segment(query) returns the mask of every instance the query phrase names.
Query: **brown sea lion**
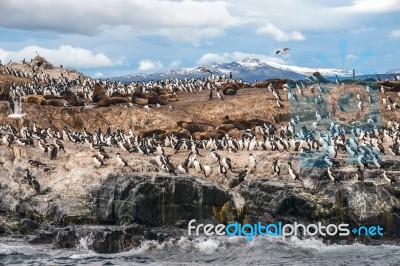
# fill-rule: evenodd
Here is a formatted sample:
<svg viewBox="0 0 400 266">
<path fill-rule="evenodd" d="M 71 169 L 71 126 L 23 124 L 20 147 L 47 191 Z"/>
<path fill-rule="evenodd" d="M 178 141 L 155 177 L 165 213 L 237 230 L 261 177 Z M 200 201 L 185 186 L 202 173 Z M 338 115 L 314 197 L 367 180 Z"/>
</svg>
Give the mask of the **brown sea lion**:
<svg viewBox="0 0 400 266">
<path fill-rule="evenodd" d="M 168 95 L 170 94 L 164 94 L 166 95 L 161 95 L 159 96 L 160 100 L 166 103 L 170 102 L 168 100 Z"/>
<path fill-rule="evenodd" d="M 154 87 L 150 89 L 149 88 L 149 92 L 153 92 L 157 94 L 158 95 L 160 95 L 161 91 L 162 93 L 162 88 L 157 86 L 158 87 Z"/>
<path fill-rule="evenodd" d="M 180 127 L 185 129 L 191 133 L 198 132 L 204 132 L 210 130 L 214 130 L 214 126 L 207 124 L 203 123 L 189 122 L 182 121 L 178 121 L 177 124 Z"/>
<path fill-rule="evenodd" d="M 244 129 L 244 127 L 240 124 L 224 124 L 222 125 L 217 127 L 216 130 L 221 130 L 225 132 L 227 132 L 233 129 Z"/>
<path fill-rule="evenodd" d="M 110 98 L 104 95 L 102 98 L 101 97 L 97 103 L 97 107 L 110 107 L 111 103 Z"/>
<path fill-rule="evenodd" d="M 106 94 L 105 95 L 105 90 L 103 86 L 101 84 L 97 83 L 96 83 L 94 87 L 93 94 L 93 98 L 92 96 L 93 102 L 94 103 L 96 103 L 100 101 Z"/>
<path fill-rule="evenodd" d="M 141 106 L 147 105 L 148 104 L 148 100 L 143 98 L 141 98 L 135 95 L 132 95 L 132 97 L 131 102 L 135 104 L 137 104 Z"/>
<path fill-rule="evenodd" d="M 158 129 L 154 129 L 152 130 L 144 131 L 140 131 L 139 134 L 141 137 L 146 138 L 151 137 L 155 134 L 159 135 L 159 136 L 167 133 L 167 131 L 166 130 Z"/>
<path fill-rule="evenodd" d="M 145 98 L 145 94 L 143 92 L 143 86 L 139 85 L 141 86 L 136 87 L 133 93 L 133 97 L 134 96 L 141 98 Z"/>
<path fill-rule="evenodd" d="M 73 101 L 68 101 L 69 106 L 85 106 L 86 104 L 84 100 L 82 99 L 78 99 Z"/>
<path fill-rule="evenodd" d="M 46 105 L 58 107 L 65 107 L 69 104 L 68 103 L 66 100 L 62 99 L 49 99 L 47 100 L 46 101 Z"/>
<path fill-rule="evenodd" d="M 223 94 L 226 95 L 235 95 L 237 94 L 237 90 L 234 88 L 229 86 L 223 89 Z"/>
<path fill-rule="evenodd" d="M 46 100 L 42 97 L 44 96 L 38 95 L 28 95 L 21 98 L 22 102 L 27 103 L 31 103 L 41 105 L 46 105 Z"/>
<path fill-rule="evenodd" d="M 221 130 L 215 130 L 211 131 L 207 131 L 200 134 L 199 139 L 201 140 L 205 140 L 211 138 L 209 137 L 219 139 L 223 137 L 225 135 L 225 131 Z"/>
<path fill-rule="evenodd" d="M 6 83 L 0 84 L 0 101 L 5 101 L 9 98 L 10 92 L 10 85 L 8 81 L 4 82 Z"/>
<path fill-rule="evenodd" d="M 110 98 L 110 103 L 111 105 L 120 104 L 129 104 L 130 102 L 131 101 L 127 98 L 123 97 L 114 97 Z"/>
<path fill-rule="evenodd" d="M 156 93 L 152 92 L 150 94 L 146 95 L 146 97 L 148 101 L 149 104 L 160 104 L 161 100 L 159 96 Z"/>
<path fill-rule="evenodd" d="M 47 100 L 54 99 L 63 99 L 63 97 L 54 95 L 43 95 L 43 98 Z"/>
<path fill-rule="evenodd" d="M 253 86 L 261 88 L 266 88 L 270 85 L 268 84 L 272 84 L 274 88 L 279 89 L 283 89 L 283 85 L 288 83 L 289 82 L 293 82 L 293 80 L 289 79 L 269 79 L 267 80 L 258 82 Z"/>
<path fill-rule="evenodd" d="M 190 132 L 184 129 L 180 129 L 179 131 L 173 131 L 169 133 L 172 134 L 176 136 L 176 137 L 180 139 L 185 138 L 186 138 L 186 139 L 190 137 Z"/>
</svg>

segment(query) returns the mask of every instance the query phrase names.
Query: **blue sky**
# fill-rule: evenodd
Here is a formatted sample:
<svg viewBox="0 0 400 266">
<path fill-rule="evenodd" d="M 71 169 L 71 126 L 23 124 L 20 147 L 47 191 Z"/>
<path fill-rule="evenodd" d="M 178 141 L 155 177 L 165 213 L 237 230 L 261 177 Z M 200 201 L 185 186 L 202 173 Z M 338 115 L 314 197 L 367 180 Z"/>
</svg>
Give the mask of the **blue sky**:
<svg viewBox="0 0 400 266">
<path fill-rule="evenodd" d="M 263 61 L 308 67 L 350 69 L 355 67 L 358 72 L 367 73 L 385 72 L 393 68 L 400 68 L 400 22 L 400 0 L 347 0 L 329 1 L 303 0 L 299 1 L 287 0 L 249 0 L 245 1 L 223 0 L 219 1 L 165 0 L 70 0 L 66 1 L 52 0 L 16 0 L 10 1 L 0 0 L 0 59 L 4 62 L 33 58 L 37 52 L 53 63 L 75 68 L 93 77 L 109 77 L 141 72 L 157 72 L 175 68 L 196 66 L 241 60 L 247 57 L 257 58 Z M 291 47 L 290 55 L 275 55 L 275 50 L 283 47 Z"/>
</svg>

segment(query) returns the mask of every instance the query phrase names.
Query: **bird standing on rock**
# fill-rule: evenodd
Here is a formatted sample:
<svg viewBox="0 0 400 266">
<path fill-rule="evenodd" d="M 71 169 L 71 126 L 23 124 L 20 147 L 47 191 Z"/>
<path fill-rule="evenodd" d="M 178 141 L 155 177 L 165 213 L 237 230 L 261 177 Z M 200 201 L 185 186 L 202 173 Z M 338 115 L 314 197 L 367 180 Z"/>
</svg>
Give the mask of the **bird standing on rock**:
<svg viewBox="0 0 400 266">
<path fill-rule="evenodd" d="M 256 168 L 256 160 L 254 156 L 252 155 L 254 154 L 249 154 L 249 161 L 248 165 L 250 172 L 250 173 L 255 172 Z"/>
<path fill-rule="evenodd" d="M 218 89 L 217 92 L 217 97 L 222 100 L 223 100 L 223 98 Z"/>
<path fill-rule="evenodd" d="M 203 168 L 200 162 L 198 161 L 196 160 L 198 159 L 194 159 L 194 160 L 193 164 L 195 169 L 197 173 L 199 173 L 203 172 Z"/>
<path fill-rule="evenodd" d="M 292 163 L 290 162 L 288 162 L 288 165 L 289 169 L 288 167 L 290 177 L 295 181 L 297 180 L 299 181 L 303 181 L 299 178 L 299 174 L 292 168 Z"/>
<path fill-rule="evenodd" d="M 273 163 L 272 168 L 273 174 L 277 175 L 278 177 L 280 174 L 280 166 L 278 164 L 278 160 L 275 160 Z"/>
<path fill-rule="evenodd" d="M 98 152 L 98 154 L 103 161 L 106 161 L 111 158 L 107 153 L 101 145 L 100 148 Z"/>
<path fill-rule="evenodd" d="M 334 184 L 338 183 L 342 184 L 342 182 L 335 176 L 334 176 L 333 172 L 332 172 L 330 167 L 328 167 L 328 175 L 331 180 Z"/>
<path fill-rule="evenodd" d="M 105 165 L 102 159 L 99 158 L 95 155 L 92 156 L 95 167 L 99 168 L 104 165 Z"/>
<path fill-rule="evenodd" d="M 212 149 L 210 153 L 212 158 L 217 162 L 220 162 L 221 158 L 219 154 L 217 153 L 215 149 Z"/>
<path fill-rule="evenodd" d="M 57 147 L 53 144 L 51 144 L 50 147 L 51 147 L 50 156 L 50 160 L 55 160 L 57 157 L 58 151 Z"/>
<path fill-rule="evenodd" d="M 120 155 L 120 153 L 117 153 L 117 159 L 118 163 L 124 167 L 128 167 L 132 169 L 128 164 L 127 160 Z"/>
<path fill-rule="evenodd" d="M 208 165 L 204 165 L 203 168 L 203 173 L 205 177 L 205 178 L 211 175 L 212 171 L 212 168 Z"/>
<path fill-rule="evenodd" d="M 238 178 L 239 182 L 243 182 L 248 176 L 250 172 L 250 170 L 249 170 L 247 165 L 246 165 L 244 170 L 243 171 L 239 173 Z"/>
<path fill-rule="evenodd" d="M 389 178 L 387 175 L 387 171 L 385 169 L 383 172 L 383 177 L 386 182 L 391 185 L 396 184 L 396 180 L 394 179 Z"/>
<path fill-rule="evenodd" d="M 38 142 L 38 145 L 42 152 L 46 154 L 48 154 L 48 146 L 44 144 L 42 144 L 42 140 L 41 138 Z"/>
<path fill-rule="evenodd" d="M 364 171 L 362 170 L 360 165 L 357 165 L 357 169 L 356 176 L 358 181 L 363 182 L 364 182 Z"/>
<path fill-rule="evenodd" d="M 39 194 L 40 192 L 40 185 L 39 183 L 34 176 L 32 176 L 29 170 L 30 169 L 26 169 L 26 176 L 23 178 L 28 181 L 29 186 L 35 189 L 36 193 Z"/>
<path fill-rule="evenodd" d="M 60 140 L 56 139 L 54 141 L 54 145 L 56 145 L 56 146 L 59 150 L 63 150 L 65 154 L 65 152 L 66 152 L 63 144 Z"/>
<path fill-rule="evenodd" d="M 32 186 L 35 190 L 38 195 L 40 192 L 40 185 L 38 181 L 37 181 L 35 177 L 33 177 L 32 180 Z"/>
<path fill-rule="evenodd" d="M 279 99 L 277 99 L 276 102 L 278 108 L 283 108 L 284 107 L 282 103 L 281 103 Z"/>
<path fill-rule="evenodd" d="M 188 174 L 189 172 L 188 167 L 186 163 L 181 163 L 177 166 L 176 170 L 177 168 L 178 172 L 182 173 L 183 174 Z"/>
<path fill-rule="evenodd" d="M 219 164 L 218 170 L 219 174 L 223 175 L 225 178 L 229 178 L 227 176 L 227 169 L 221 164 Z"/>
<path fill-rule="evenodd" d="M 221 164 L 228 170 L 232 171 L 232 166 L 230 158 L 227 158 L 225 157 L 221 160 Z"/>
</svg>

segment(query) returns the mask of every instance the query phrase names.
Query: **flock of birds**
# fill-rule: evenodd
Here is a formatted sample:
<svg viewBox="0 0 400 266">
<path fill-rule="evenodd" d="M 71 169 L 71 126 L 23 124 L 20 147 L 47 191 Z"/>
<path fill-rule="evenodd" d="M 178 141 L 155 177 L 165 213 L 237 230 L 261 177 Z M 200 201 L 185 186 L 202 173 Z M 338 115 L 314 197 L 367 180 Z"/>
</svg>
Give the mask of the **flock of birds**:
<svg viewBox="0 0 400 266">
<path fill-rule="evenodd" d="M 287 152 L 303 154 L 314 152 L 322 155 L 324 165 L 327 169 L 327 175 L 333 183 L 341 183 L 339 177 L 333 172 L 333 168 L 338 168 L 341 164 L 338 158 L 349 155 L 353 157 L 357 166 L 356 179 L 363 182 L 365 169 L 378 169 L 387 183 L 393 184 L 397 182 L 394 178 L 389 178 L 380 158 L 382 154 L 400 155 L 400 124 L 396 122 L 391 122 L 380 130 L 376 128 L 370 131 L 359 130 L 354 132 L 354 137 L 345 139 L 342 126 L 332 123 L 329 134 L 320 134 L 314 138 L 300 137 L 305 132 L 292 134 L 288 125 L 282 126 L 279 131 L 272 122 L 266 122 L 252 129 L 247 129 L 239 139 L 227 134 L 220 139 L 211 138 L 207 140 L 198 140 L 192 134 L 187 138 L 180 138 L 173 134 L 167 134 L 161 137 L 156 134 L 149 137 L 141 137 L 131 131 L 127 132 L 117 127 L 116 131 L 112 131 L 110 125 L 104 133 L 99 129 L 93 133 L 84 129 L 82 132 L 71 131 L 66 127 L 61 131 L 38 128 L 34 122 L 31 129 L 25 126 L 18 130 L 9 124 L 0 126 L 0 137 L 4 146 L 10 148 L 14 146 L 39 148 L 41 152 L 51 160 L 57 160 L 60 151 L 73 153 L 64 147 L 65 142 L 89 146 L 93 153 L 92 159 L 95 168 L 107 167 L 107 161 L 113 157 L 107 149 L 118 148 L 115 158 L 120 166 L 134 169 L 129 163 L 128 157 L 123 158 L 122 154 L 139 154 L 155 161 L 160 170 L 172 175 L 183 174 L 189 174 L 190 168 L 192 173 L 201 174 L 208 178 L 215 170 L 224 180 L 229 180 L 228 173 L 234 174 L 240 182 L 244 181 L 249 175 L 257 170 L 257 158 L 253 153 L 265 151 L 282 153 Z M 242 152 L 247 153 L 247 159 L 240 159 L 239 165 L 247 164 L 242 170 L 233 169 L 234 162 L 229 158 L 229 154 Z M 31 167 L 36 167 L 46 172 L 54 172 L 56 168 L 37 159 L 27 161 Z M 292 180 L 302 182 L 303 178 L 294 168 L 291 161 L 287 161 L 288 173 Z M 25 178 L 35 191 L 39 193 L 40 185 L 37 180 L 27 169 Z M 187 153 L 187 158 L 180 163 L 173 165 L 171 158 L 177 153 Z M 276 176 L 281 176 L 281 168 L 279 160 L 275 160 L 272 164 L 272 173 Z M 208 164 L 200 162 L 208 155 L 212 158 L 213 164 Z M 221 152 L 228 155 L 222 157 Z"/>
<path fill-rule="evenodd" d="M 224 75 L 216 75 L 206 68 L 200 66 L 199 71 L 206 72 L 210 72 L 209 76 L 201 78 L 168 79 L 156 81 L 138 82 L 134 82 L 126 83 L 107 80 L 95 80 L 89 77 L 85 77 L 82 75 L 69 75 L 69 71 L 65 70 L 56 78 L 44 72 L 39 68 L 33 66 L 31 72 L 14 68 L 11 66 L 0 65 L 0 73 L 3 73 L 22 78 L 28 78 L 31 80 L 25 84 L 19 83 L 12 83 L 10 93 L 9 101 L 11 107 L 19 99 L 24 96 L 31 95 L 41 95 L 46 96 L 50 99 L 63 99 L 67 100 L 63 106 L 83 106 L 90 105 L 93 101 L 93 88 L 96 83 L 100 83 L 105 88 L 105 95 L 110 97 L 114 95 L 131 95 L 138 91 L 144 95 L 156 88 L 171 94 L 184 93 L 196 93 L 206 89 L 210 91 L 209 98 L 213 98 L 213 90 L 217 97 L 223 99 L 219 90 L 220 86 L 233 81 L 238 84 L 251 85 L 241 79 L 239 80 L 234 80 Z M 73 95 L 76 100 L 72 102 L 68 102 L 68 97 L 63 97 Z M 147 104 L 144 108 L 153 107 Z"/>
<path fill-rule="evenodd" d="M 93 163 L 96 168 L 107 167 L 107 161 L 112 157 L 107 149 L 118 148 L 116 159 L 120 166 L 134 169 L 122 154 L 138 154 L 153 158 L 159 169 L 173 175 L 188 174 L 190 170 L 207 178 L 216 171 L 223 179 L 228 180 L 231 172 L 241 182 L 257 170 L 257 156 L 253 155 L 257 151 L 265 151 L 281 153 L 286 152 L 304 154 L 315 153 L 321 156 L 329 178 L 334 184 L 343 182 L 333 170 L 341 165 L 339 157 L 352 157 L 357 168 L 355 177 L 363 183 L 365 169 L 378 169 L 387 183 L 393 184 L 397 182 L 394 178 L 389 178 L 380 157 L 385 154 L 400 156 L 400 123 L 390 121 L 385 127 L 379 127 L 371 116 L 366 122 L 371 126 L 366 129 L 353 120 L 351 129 L 345 129 L 340 123 L 330 122 L 328 131 L 324 134 L 319 128 L 324 115 L 316 111 L 315 115 L 316 121 L 312 122 L 310 130 L 305 124 L 297 129 L 302 121 L 298 114 L 285 124 L 280 124 L 273 115 L 272 121 L 266 121 L 253 128 L 247 128 L 239 139 L 226 133 L 221 139 L 211 138 L 204 140 L 196 139 L 194 135 L 187 137 L 178 137 L 172 133 L 161 136 L 141 137 L 130 130 L 126 132 L 118 127 L 112 132 L 110 125 L 103 134 L 101 128 L 91 133 L 85 129 L 81 131 L 72 131 L 65 127 L 61 130 L 41 129 L 33 122 L 31 129 L 27 126 L 17 129 L 10 125 L 0 125 L 0 137 L 4 146 L 9 148 L 15 145 L 37 147 L 52 160 L 58 160 L 59 151 L 68 152 L 63 143 L 67 142 L 89 146 L 93 152 Z M 25 85 L 11 84 L 12 96 L 37 95 L 47 95 L 60 96 L 72 88 L 86 101 L 90 101 L 93 94 L 94 79 L 80 77 L 71 79 L 64 75 L 57 79 L 36 71 L 32 76 L 21 71 L 2 66 L 2 70 L 11 75 L 32 78 L 32 82 Z M 219 86 L 226 81 L 226 77 L 211 75 L 207 78 L 178 80 L 171 79 L 155 82 L 136 82 L 125 84 L 119 82 L 101 81 L 108 95 L 118 92 L 125 94 L 133 93 L 140 85 L 146 91 L 156 87 L 160 87 L 173 93 L 181 92 L 192 93 L 204 90 L 210 90 L 209 99 L 212 99 L 212 91 L 218 91 Z M 283 89 L 287 94 L 287 101 L 300 101 L 306 89 L 311 92 L 316 105 L 321 105 L 325 99 L 321 96 L 328 91 L 319 84 L 305 86 L 302 82 L 296 82 L 294 87 L 284 84 Z M 247 165 L 242 169 L 235 169 L 232 159 L 221 154 L 242 153 L 247 152 L 247 159 L 241 159 L 238 165 Z M 29 166 L 39 168 L 46 172 L 52 172 L 56 169 L 38 160 L 28 160 Z M 382 100 L 392 110 L 400 107 L 390 96 L 386 95 L 385 88 L 381 86 Z M 40 184 L 27 168 L 25 178 L 31 187 L 39 194 Z M 275 97 L 277 106 L 283 108 L 283 100 L 278 89 L 270 83 L 267 90 Z M 288 173 L 292 180 L 300 182 L 304 179 L 294 168 L 291 161 L 287 161 Z M 272 172 L 276 177 L 281 175 L 280 162 L 276 159 L 272 164 Z M 187 153 L 186 159 L 174 165 L 172 158 L 176 153 Z M 214 163 L 206 164 L 204 157 L 208 154 Z M 359 103 L 357 108 L 362 109 L 364 105 Z M 366 85 L 365 90 L 369 93 L 370 88 Z M 361 103 L 361 97 L 357 94 L 357 98 Z M 279 52 L 285 53 L 288 49 Z"/>
</svg>

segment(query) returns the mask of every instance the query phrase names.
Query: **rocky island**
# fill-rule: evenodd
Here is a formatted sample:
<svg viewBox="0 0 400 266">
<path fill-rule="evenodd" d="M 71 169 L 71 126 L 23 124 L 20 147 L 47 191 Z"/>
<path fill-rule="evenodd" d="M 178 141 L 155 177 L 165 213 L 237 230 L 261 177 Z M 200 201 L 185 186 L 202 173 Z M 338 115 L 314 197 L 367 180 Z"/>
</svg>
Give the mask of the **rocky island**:
<svg viewBox="0 0 400 266">
<path fill-rule="evenodd" d="M 0 177 L 0 236 L 27 236 L 31 244 L 51 244 L 57 248 L 74 248 L 85 238 L 89 249 L 99 253 L 116 253 L 138 248 L 145 239 L 162 242 L 187 234 L 187 225 L 193 218 L 199 223 L 295 223 L 348 224 L 352 227 L 381 225 L 384 229 L 384 236 L 325 237 L 324 242 L 341 243 L 399 240 L 400 235 L 400 188 L 398 179 L 400 168 L 398 136 L 399 130 L 397 106 L 399 82 L 378 82 L 374 80 L 346 80 L 335 84 L 317 73 L 305 80 L 274 79 L 251 84 L 223 77 L 210 77 L 206 79 L 125 84 L 91 79 L 73 70 L 56 67 L 39 56 L 28 63 L 0 66 Z M 21 113 L 14 117 L 9 99 L 21 97 Z M 353 155 L 350 138 L 355 140 L 356 150 Z M 32 183 L 33 179 L 41 185 L 38 190 Z M 328 168 L 339 181 L 332 180 Z M 229 158 L 228 168 L 221 160 Z M 324 135 L 331 138 L 324 144 Z M 287 163 L 292 162 L 294 173 Z"/>
</svg>

